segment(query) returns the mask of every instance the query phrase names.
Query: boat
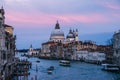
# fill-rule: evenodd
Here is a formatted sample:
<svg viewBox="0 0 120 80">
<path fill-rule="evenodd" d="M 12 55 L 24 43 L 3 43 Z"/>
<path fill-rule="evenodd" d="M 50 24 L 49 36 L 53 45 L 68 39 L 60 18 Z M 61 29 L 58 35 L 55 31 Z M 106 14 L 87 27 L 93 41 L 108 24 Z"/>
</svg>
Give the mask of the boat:
<svg viewBox="0 0 120 80">
<path fill-rule="evenodd" d="M 60 66 L 70 66 L 70 61 L 64 60 L 60 60 L 59 63 Z"/>
<path fill-rule="evenodd" d="M 120 70 L 119 68 L 120 67 L 115 64 L 102 64 L 102 70 L 109 71 L 113 72 L 118 71 Z"/>
<path fill-rule="evenodd" d="M 52 74 L 53 69 L 54 71 L 54 66 L 49 66 L 51 67 L 47 68 L 47 72 L 48 74 Z"/>
<path fill-rule="evenodd" d="M 48 74 L 52 74 L 52 70 L 48 70 L 47 72 Z"/>
<path fill-rule="evenodd" d="M 39 63 L 41 61 L 38 60 L 35 62 Z"/>
</svg>

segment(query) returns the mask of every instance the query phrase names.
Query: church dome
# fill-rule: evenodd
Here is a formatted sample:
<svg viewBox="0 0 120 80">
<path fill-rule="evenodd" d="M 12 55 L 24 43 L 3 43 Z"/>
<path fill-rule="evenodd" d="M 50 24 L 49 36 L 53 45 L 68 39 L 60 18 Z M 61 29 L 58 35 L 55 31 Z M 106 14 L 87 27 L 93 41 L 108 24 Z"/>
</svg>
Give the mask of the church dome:
<svg viewBox="0 0 120 80">
<path fill-rule="evenodd" d="M 63 31 L 59 30 L 55 30 L 51 33 L 51 37 L 60 36 L 64 36 L 64 35 Z"/>
<path fill-rule="evenodd" d="M 64 33 L 65 32 L 61 31 L 58 21 L 57 22 L 55 26 L 55 29 L 53 31 L 50 36 L 50 40 L 53 41 L 64 41 Z"/>
<path fill-rule="evenodd" d="M 67 38 L 75 38 L 74 34 L 70 28 L 69 33 L 67 36 Z"/>
</svg>

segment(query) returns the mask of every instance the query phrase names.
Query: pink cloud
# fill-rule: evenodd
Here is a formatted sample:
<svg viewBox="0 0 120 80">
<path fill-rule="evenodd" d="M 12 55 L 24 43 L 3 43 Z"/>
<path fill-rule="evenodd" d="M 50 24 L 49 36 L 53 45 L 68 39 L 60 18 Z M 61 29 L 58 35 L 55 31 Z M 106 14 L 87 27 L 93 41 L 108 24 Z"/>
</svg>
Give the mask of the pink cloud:
<svg viewBox="0 0 120 80">
<path fill-rule="evenodd" d="M 120 10 L 120 6 L 118 5 L 113 4 L 109 3 L 106 3 L 106 6 L 109 8 L 116 10 Z"/>
<path fill-rule="evenodd" d="M 120 19 L 120 14 L 115 13 L 112 15 L 118 19 Z"/>
<path fill-rule="evenodd" d="M 69 22 L 73 23 L 74 22 L 87 23 L 104 23 L 110 21 L 103 16 L 105 15 L 94 13 L 90 14 L 80 15 L 82 14 L 76 15 L 66 15 L 64 16 L 68 18 L 62 18 L 68 21 Z"/>
<path fill-rule="evenodd" d="M 98 3 L 108 8 L 115 10 L 120 10 L 120 5 L 119 5 L 115 3 L 107 2 L 102 3 L 104 2 L 100 3 Z"/>
<path fill-rule="evenodd" d="M 31 14 L 27 13 L 29 14 L 24 13 L 12 12 L 7 12 L 9 13 L 5 15 L 6 17 L 6 18 L 7 21 L 11 21 L 15 23 L 18 23 L 29 24 L 27 23 L 32 24 L 48 24 L 52 23 L 53 19 L 52 21 L 52 17 L 51 19 L 50 16 L 43 14 L 40 13 L 36 14 Z"/>
<path fill-rule="evenodd" d="M 83 14 L 85 15 L 79 14 L 61 14 L 63 15 L 55 14 L 51 14 L 39 12 L 38 14 L 38 12 L 34 13 L 21 13 L 8 11 L 6 15 L 5 14 L 6 18 L 6 19 L 8 23 L 11 22 L 15 24 L 17 23 L 18 24 L 37 24 L 42 25 L 40 24 L 45 25 L 55 24 L 55 21 L 58 20 L 62 21 L 67 24 L 67 23 L 72 24 L 77 23 L 75 22 L 84 23 L 92 24 L 97 23 L 105 23 L 110 21 L 108 19 L 104 17 L 104 15 L 96 13 L 88 14 Z"/>
</svg>

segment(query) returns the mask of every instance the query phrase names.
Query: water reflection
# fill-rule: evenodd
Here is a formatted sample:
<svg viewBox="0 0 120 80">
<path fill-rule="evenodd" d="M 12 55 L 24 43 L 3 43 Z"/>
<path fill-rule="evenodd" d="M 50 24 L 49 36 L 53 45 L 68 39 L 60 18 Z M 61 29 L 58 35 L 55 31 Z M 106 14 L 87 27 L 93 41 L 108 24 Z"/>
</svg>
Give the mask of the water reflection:
<svg viewBox="0 0 120 80">
<path fill-rule="evenodd" d="M 31 80 L 33 77 L 33 80 L 35 80 L 35 77 L 38 80 L 120 80 L 120 73 L 115 73 L 103 71 L 101 70 L 101 66 L 97 65 L 90 64 L 79 62 L 71 62 L 71 67 L 67 67 L 59 66 L 59 61 L 57 60 L 47 60 L 35 58 L 28 58 L 28 60 L 32 62 L 32 67 L 30 71 L 30 75 L 28 76 L 28 80 Z M 47 72 L 47 68 L 51 66 L 54 66 L 54 70 L 50 76 Z M 40 62 L 39 63 L 35 61 L 40 60 Z M 37 72 L 36 69 L 36 65 L 37 67 Z M 20 58 L 22 58 L 21 56 Z"/>
</svg>

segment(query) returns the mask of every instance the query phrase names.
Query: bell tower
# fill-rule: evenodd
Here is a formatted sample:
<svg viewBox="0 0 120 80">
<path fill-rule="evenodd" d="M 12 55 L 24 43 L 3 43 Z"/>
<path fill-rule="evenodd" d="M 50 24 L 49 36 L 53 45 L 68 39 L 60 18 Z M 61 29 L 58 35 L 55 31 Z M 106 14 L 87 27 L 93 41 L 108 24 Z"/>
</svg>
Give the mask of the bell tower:
<svg viewBox="0 0 120 80">
<path fill-rule="evenodd" d="M 5 13 L 5 10 L 4 12 L 3 5 L 0 10 L 0 19 L 3 24 L 5 21 L 5 15 L 4 17 Z"/>
<path fill-rule="evenodd" d="M 5 37 L 6 37 L 4 24 L 6 23 L 4 22 L 5 18 L 4 14 L 5 14 L 3 7 L 1 7 L 0 12 L 0 57 L 2 57 L 2 58 L 0 58 L 1 61 L 3 59 L 3 55 L 4 56 L 6 56 L 6 50 L 7 48 L 5 46 Z"/>
<path fill-rule="evenodd" d="M 5 30 L 4 26 L 5 22 L 4 23 L 5 18 L 4 14 L 5 14 L 3 7 L 3 5 L 0 10 L 0 49 L 5 50 L 6 50 L 5 45 Z"/>
<path fill-rule="evenodd" d="M 75 41 L 79 41 L 78 34 L 78 29 L 76 29 L 75 34 Z"/>
</svg>

